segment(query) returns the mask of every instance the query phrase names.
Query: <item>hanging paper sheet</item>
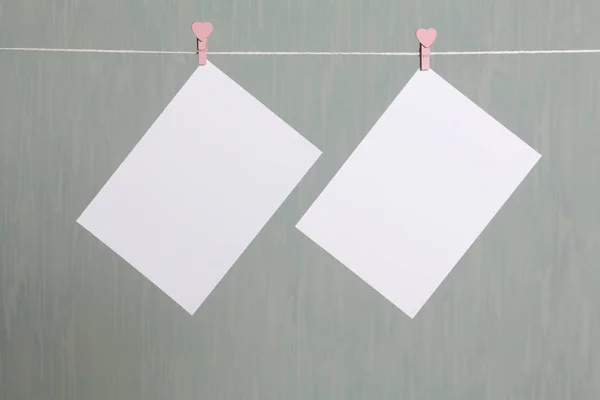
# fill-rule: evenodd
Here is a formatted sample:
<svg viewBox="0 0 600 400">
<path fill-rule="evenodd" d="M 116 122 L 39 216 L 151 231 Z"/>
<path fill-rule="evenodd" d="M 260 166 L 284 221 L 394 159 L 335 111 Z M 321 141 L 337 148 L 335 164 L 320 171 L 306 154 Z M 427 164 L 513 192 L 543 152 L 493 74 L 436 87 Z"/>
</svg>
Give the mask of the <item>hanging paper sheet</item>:
<svg viewBox="0 0 600 400">
<path fill-rule="evenodd" d="M 321 154 L 319 150 L 212 64 L 198 68 L 78 219 L 78 223 L 123 258 L 190 313 L 194 313 L 299 182 Z"/>
<path fill-rule="evenodd" d="M 540 158 L 539 154 L 431 70 L 416 73 L 298 223 L 297 228 L 408 315 L 414 317 Z"/>
</svg>

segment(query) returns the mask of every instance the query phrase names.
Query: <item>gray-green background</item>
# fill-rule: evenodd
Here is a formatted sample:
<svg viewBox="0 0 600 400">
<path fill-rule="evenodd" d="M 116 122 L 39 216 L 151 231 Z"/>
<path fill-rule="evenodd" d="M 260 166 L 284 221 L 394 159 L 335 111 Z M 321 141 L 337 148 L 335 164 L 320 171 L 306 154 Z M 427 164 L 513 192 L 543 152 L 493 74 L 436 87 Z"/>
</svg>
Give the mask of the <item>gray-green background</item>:
<svg viewBox="0 0 600 400">
<path fill-rule="evenodd" d="M 414 57 L 287 57 L 209 56 L 212 61 L 323 151 L 322 157 L 196 314 L 190 316 L 74 221 L 196 67 L 195 55 L 127 55 L 0 52 L 0 400 L 264 400 L 495 399 L 590 400 L 600 398 L 600 157 L 600 55 L 433 56 L 433 69 L 544 155 L 540 162 L 413 321 L 402 313 L 294 228 L 296 222 L 419 66 Z M 348 0 L 242 0 L 178 1 L 60 0 L 32 1 L 0 0 L 0 47 L 56 47 L 194 51 L 195 42 L 189 27 L 194 20 L 210 20 L 216 26 L 208 44 L 212 51 L 417 51 L 415 28 L 436 27 L 439 35 L 432 51 L 600 48 L 600 4 L 594 0 L 456 0 L 452 1 Z"/>
</svg>

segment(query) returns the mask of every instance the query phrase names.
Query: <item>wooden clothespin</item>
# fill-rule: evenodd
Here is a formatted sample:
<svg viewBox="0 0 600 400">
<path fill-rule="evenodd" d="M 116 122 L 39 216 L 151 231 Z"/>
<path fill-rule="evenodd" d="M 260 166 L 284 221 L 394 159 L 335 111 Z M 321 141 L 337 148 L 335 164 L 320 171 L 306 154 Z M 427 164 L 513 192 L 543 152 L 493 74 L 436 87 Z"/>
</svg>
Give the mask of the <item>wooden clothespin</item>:
<svg viewBox="0 0 600 400">
<path fill-rule="evenodd" d="M 207 37 L 211 34 L 213 29 L 213 25 L 209 22 L 194 22 L 192 25 L 192 30 L 197 39 L 197 43 L 198 65 L 205 65 L 207 62 Z"/>
<path fill-rule="evenodd" d="M 436 30 L 432 28 L 427 29 L 418 29 L 416 32 L 416 36 L 420 44 L 420 68 L 423 72 L 429 70 L 430 66 L 430 48 L 436 38 L 437 34 Z"/>
</svg>

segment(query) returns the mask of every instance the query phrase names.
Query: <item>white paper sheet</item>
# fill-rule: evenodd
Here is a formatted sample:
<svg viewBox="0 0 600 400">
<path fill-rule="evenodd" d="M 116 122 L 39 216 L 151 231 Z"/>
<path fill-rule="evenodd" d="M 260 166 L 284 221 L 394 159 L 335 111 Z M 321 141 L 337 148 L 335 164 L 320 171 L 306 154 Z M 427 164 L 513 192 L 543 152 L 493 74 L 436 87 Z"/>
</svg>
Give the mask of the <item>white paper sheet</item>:
<svg viewBox="0 0 600 400">
<path fill-rule="evenodd" d="M 198 68 L 78 219 L 80 224 L 144 275 L 190 313 L 194 313 L 322 153 L 283 121 L 213 65 L 209 63 Z"/>
<path fill-rule="evenodd" d="M 540 158 L 539 154 L 464 96 L 434 72 L 430 70 L 416 73 L 299 222 L 296 227 L 408 315 L 413 318 Z"/>
</svg>

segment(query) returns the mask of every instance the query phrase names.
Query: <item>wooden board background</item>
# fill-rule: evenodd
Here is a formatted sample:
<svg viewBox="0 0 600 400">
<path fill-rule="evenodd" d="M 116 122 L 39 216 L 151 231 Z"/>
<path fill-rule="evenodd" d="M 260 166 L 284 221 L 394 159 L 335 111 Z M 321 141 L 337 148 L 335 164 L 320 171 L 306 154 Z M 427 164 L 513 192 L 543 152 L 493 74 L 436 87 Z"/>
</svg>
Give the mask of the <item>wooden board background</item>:
<svg viewBox="0 0 600 400">
<path fill-rule="evenodd" d="M 0 400 L 367 400 L 496 399 L 592 400 L 600 397 L 600 55 L 434 56 L 431 64 L 438 73 L 544 155 L 536 167 L 415 319 L 409 319 L 293 227 L 301 216 L 414 72 L 419 62 L 413 57 L 288 57 L 210 56 L 212 61 L 322 150 L 323 156 L 193 318 L 79 226 L 74 221 L 195 68 L 195 56 L 0 52 Z M 194 51 L 190 22 L 209 19 L 216 27 L 208 45 L 214 51 L 417 51 L 414 29 L 435 26 L 439 34 L 433 51 L 600 48 L 600 4 L 594 0 L 429 0 L 244 0 L 169 1 L 78 0 L 28 1 L 0 0 L 0 47 L 56 47 Z"/>
</svg>

